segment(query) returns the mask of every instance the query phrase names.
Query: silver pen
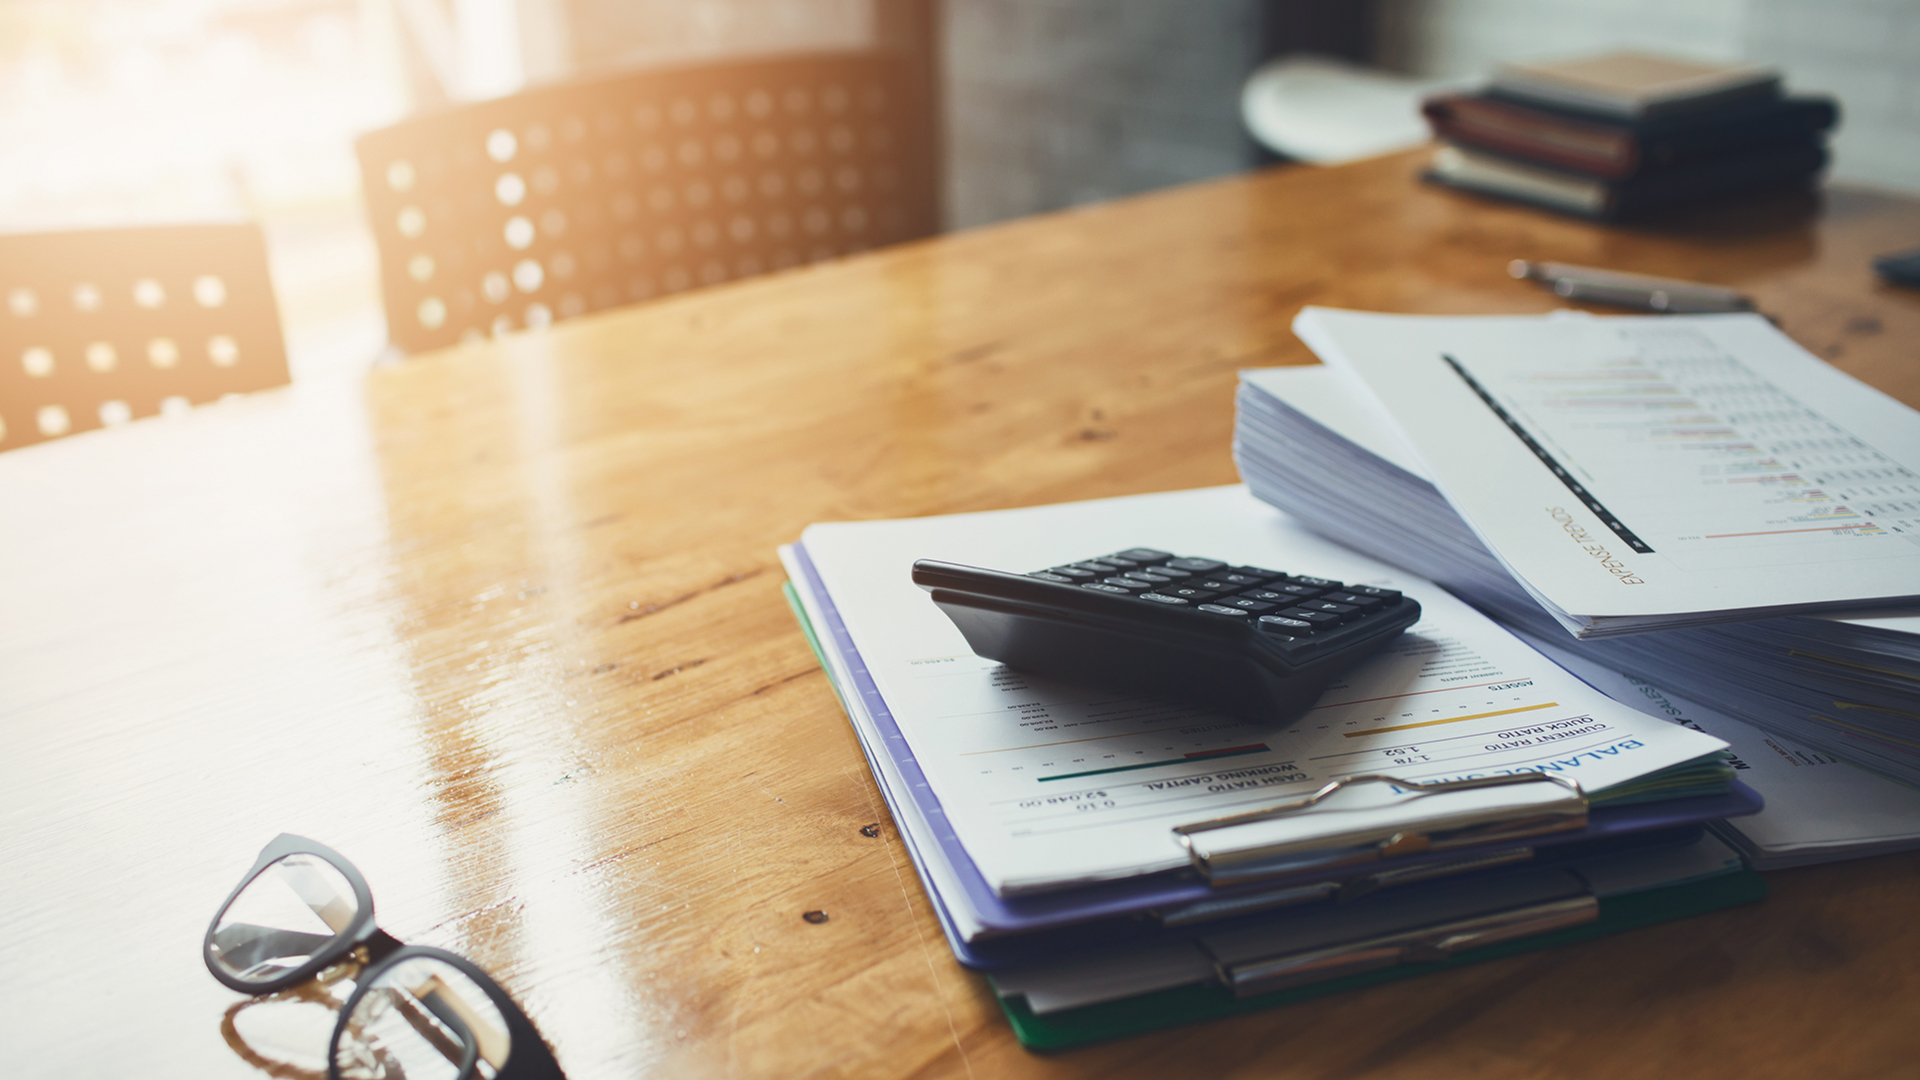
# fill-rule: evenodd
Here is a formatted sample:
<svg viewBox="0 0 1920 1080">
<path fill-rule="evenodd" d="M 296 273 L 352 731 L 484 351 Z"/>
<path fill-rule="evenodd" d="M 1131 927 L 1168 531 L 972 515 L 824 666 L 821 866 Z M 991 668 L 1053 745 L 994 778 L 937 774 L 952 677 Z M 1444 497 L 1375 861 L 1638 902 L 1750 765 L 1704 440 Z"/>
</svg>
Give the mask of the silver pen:
<svg viewBox="0 0 1920 1080">
<path fill-rule="evenodd" d="M 1755 311 L 1755 305 L 1748 296 L 1729 288 L 1679 280 L 1550 262 L 1514 260 L 1507 267 L 1512 278 L 1539 281 L 1558 295 L 1568 299 L 1598 302 L 1670 313 L 1718 313 Z"/>
</svg>

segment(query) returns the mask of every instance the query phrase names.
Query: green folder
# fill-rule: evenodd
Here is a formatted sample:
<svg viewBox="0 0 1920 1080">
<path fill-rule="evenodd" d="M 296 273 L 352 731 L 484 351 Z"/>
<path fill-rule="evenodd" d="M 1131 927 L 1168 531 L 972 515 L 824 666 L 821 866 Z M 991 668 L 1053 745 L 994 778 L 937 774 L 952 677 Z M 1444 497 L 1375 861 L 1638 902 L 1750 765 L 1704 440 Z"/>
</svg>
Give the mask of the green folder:
<svg viewBox="0 0 1920 1080">
<path fill-rule="evenodd" d="M 1001 1005 L 1022 1045 L 1033 1051 L 1051 1052 L 1216 1018 L 1238 1015 L 1489 960 L 1583 941 L 1625 930 L 1764 899 L 1768 889 L 1763 878 L 1751 870 L 1601 900 L 1599 918 L 1594 922 L 1476 949 L 1440 961 L 1402 965 L 1239 999 L 1222 985 L 1191 985 L 1042 1016 L 1032 1013 L 1023 997 L 1000 997 Z"/>
</svg>

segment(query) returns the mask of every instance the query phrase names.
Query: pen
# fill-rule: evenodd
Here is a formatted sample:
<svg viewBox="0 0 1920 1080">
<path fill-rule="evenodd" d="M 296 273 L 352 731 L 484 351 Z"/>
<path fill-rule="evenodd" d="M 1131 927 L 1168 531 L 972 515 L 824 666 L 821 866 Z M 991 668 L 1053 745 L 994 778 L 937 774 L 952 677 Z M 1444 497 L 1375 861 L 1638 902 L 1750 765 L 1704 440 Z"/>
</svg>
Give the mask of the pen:
<svg viewBox="0 0 1920 1080">
<path fill-rule="evenodd" d="M 1720 286 L 1550 262 L 1514 260 L 1507 267 L 1512 278 L 1539 281 L 1561 297 L 1674 313 L 1705 313 L 1746 312 L 1756 310 L 1752 300 L 1738 291 Z"/>
</svg>

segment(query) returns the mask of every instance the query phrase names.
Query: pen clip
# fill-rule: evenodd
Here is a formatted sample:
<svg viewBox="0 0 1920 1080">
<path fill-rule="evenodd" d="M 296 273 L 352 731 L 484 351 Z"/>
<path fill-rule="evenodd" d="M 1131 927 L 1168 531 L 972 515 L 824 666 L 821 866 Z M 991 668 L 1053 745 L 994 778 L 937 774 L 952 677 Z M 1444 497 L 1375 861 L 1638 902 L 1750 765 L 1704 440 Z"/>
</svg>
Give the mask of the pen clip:
<svg viewBox="0 0 1920 1080">
<path fill-rule="evenodd" d="M 1586 827 L 1589 803 L 1578 783 L 1555 774 L 1529 773 L 1439 781 L 1410 781 L 1382 774 L 1362 774 L 1335 779 L 1310 794 L 1263 807 L 1176 826 L 1172 830 L 1196 870 L 1213 885 L 1228 885 L 1270 877 L 1309 865 L 1320 869 L 1502 842 Z M 1242 847 L 1214 848 L 1203 841 L 1204 834 L 1284 817 L 1318 806 L 1339 791 L 1365 784 L 1387 784 L 1422 797 L 1493 788 L 1548 785 L 1562 789 L 1557 797 L 1459 811 L 1442 808 L 1433 813 L 1395 815 L 1386 822 L 1334 830 L 1323 836 L 1271 840 Z"/>
</svg>

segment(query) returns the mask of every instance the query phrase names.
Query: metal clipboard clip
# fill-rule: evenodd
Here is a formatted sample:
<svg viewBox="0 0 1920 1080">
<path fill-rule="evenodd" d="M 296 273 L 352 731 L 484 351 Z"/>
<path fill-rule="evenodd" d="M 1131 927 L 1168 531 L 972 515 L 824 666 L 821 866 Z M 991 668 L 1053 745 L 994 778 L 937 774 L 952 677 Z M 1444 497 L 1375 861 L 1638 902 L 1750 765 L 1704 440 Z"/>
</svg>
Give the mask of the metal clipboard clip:
<svg viewBox="0 0 1920 1080">
<path fill-rule="evenodd" d="M 1196 870 L 1214 886 L 1237 884 L 1308 868 L 1323 869 L 1497 843 L 1586 827 L 1590 803 L 1577 782 L 1544 772 L 1418 783 L 1376 773 L 1336 778 L 1311 794 L 1261 808 L 1177 826 L 1172 830 Z M 1300 834 L 1260 839 L 1240 846 L 1209 844 L 1206 834 L 1286 817 L 1319 805 L 1338 791 L 1369 783 L 1389 784 L 1420 797 L 1392 807 L 1359 811 L 1344 825 L 1329 812 L 1324 828 Z M 1497 805 L 1446 806 L 1443 798 L 1430 805 L 1419 805 L 1424 798 L 1497 787 L 1536 788 Z M 1541 785 L 1559 790 L 1540 792 Z"/>
<path fill-rule="evenodd" d="M 1446 919 L 1426 925 L 1383 931 L 1357 940 L 1230 961 L 1215 958 L 1216 975 L 1236 996 L 1241 998 L 1404 964 L 1439 962 L 1471 950 L 1596 921 L 1601 913 L 1598 899 L 1588 892 L 1523 902 L 1500 910 Z"/>
</svg>

